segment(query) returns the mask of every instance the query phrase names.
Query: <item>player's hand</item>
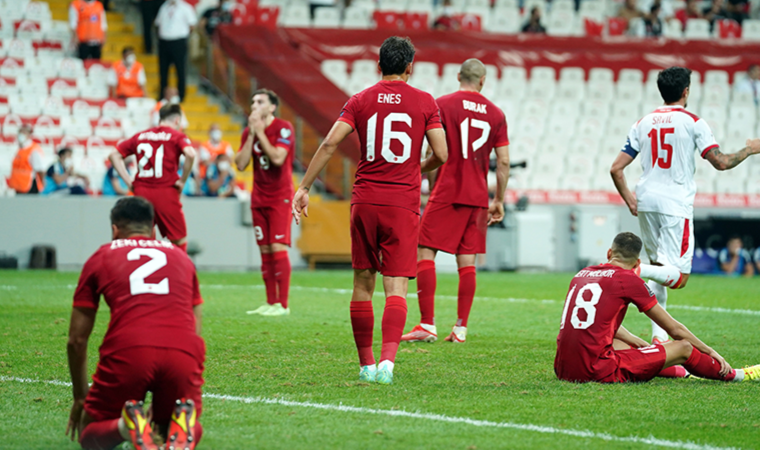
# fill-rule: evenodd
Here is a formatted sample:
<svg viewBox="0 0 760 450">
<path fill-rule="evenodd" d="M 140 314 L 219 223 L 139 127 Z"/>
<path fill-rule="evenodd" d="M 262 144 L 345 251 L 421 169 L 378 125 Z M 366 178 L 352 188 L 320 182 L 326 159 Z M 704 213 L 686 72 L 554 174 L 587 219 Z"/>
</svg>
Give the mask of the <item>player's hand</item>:
<svg viewBox="0 0 760 450">
<path fill-rule="evenodd" d="M 175 184 L 174 186 L 181 194 L 184 188 L 184 182 L 183 184 L 181 180 L 178 180 Z"/>
<path fill-rule="evenodd" d="M 505 214 L 504 209 L 504 205 L 502 201 L 498 201 L 494 199 L 489 206 L 488 211 L 488 219 L 487 226 L 498 223 L 502 222 L 504 218 Z"/>
<path fill-rule="evenodd" d="M 265 123 L 263 118 L 261 114 L 258 109 L 253 109 L 250 114 L 248 118 L 248 123 L 250 129 L 257 133 L 264 131 L 265 127 Z"/>
<path fill-rule="evenodd" d="M 631 200 L 626 200 L 626 204 L 631 214 L 636 217 L 638 216 L 638 210 L 636 197 Z"/>
<path fill-rule="evenodd" d="M 750 150 L 752 154 L 756 154 L 760 153 L 760 139 L 756 138 L 757 139 L 749 139 L 747 140 L 745 145 L 750 148 Z"/>
<path fill-rule="evenodd" d="M 309 197 L 308 190 L 304 188 L 299 188 L 296 192 L 293 201 L 292 209 L 292 213 L 295 219 L 296 225 L 300 224 L 301 216 L 302 212 L 305 217 L 308 217 L 308 211 Z"/>
<path fill-rule="evenodd" d="M 720 363 L 721 369 L 719 373 L 721 376 L 725 376 L 733 369 L 725 360 L 722 356 L 712 349 L 709 354 L 710 356 Z"/>
<path fill-rule="evenodd" d="M 70 415 L 66 430 L 66 436 L 70 435 L 71 441 L 78 441 L 78 439 L 81 435 L 84 411 L 84 399 L 80 400 L 74 400 L 70 413 Z"/>
</svg>

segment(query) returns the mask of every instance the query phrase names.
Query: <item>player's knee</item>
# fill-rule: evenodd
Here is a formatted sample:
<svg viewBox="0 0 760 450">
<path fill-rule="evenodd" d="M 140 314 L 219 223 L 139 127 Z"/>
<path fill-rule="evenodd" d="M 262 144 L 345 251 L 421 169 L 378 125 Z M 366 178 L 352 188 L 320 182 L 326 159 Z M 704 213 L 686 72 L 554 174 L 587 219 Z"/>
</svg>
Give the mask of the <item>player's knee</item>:
<svg viewBox="0 0 760 450">
<path fill-rule="evenodd" d="M 684 359 L 685 360 L 686 359 L 690 356 L 693 351 L 693 346 L 690 342 L 683 340 L 679 340 L 681 341 L 676 341 L 679 345 L 679 353 Z"/>
<path fill-rule="evenodd" d="M 269 245 L 260 245 L 259 247 L 261 255 L 262 254 L 268 254 L 272 253 L 272 247 Z"/>
</svg>

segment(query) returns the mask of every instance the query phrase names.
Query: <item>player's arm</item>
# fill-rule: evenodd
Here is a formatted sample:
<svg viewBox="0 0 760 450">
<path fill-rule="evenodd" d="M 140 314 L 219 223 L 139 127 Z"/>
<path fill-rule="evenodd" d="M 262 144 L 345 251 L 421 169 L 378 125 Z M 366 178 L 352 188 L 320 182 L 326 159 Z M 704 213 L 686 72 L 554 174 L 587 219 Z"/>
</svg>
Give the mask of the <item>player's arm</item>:
<svg viewBox="0 0 760 450">
<path fill-rule="evenodd" d="M 122 179 L 127 185 L 127 190 L 132 190 L 132 179 L 128 173 L 124 162 L 124 158 L 122 154 L 117 150 L 113 150 L 109 155 L 109 159 L 112 165 Z"/>
<path fill-rule="evenodd" d="M 744 276 L 749 277 L 753 277 L 754 275 L 754 269 L 750 261 L 746 261 L 748 262 L 745 264 Z"/>
<path fill-rule="evenodd" d="M 252 156 L 253 142 L 254 138 L 252 133 L 249 133 L 239 152 L 235 156 L 235 163 L 239 171 L 244 171 L 250 162 Z"/>
<path fill-rule="evenodd" d="M 193 312 L 195 316 L 196 320 L 196 332 L 199 336 L 201 335 L 202 325 L 201 326 L 202 320 L 202 304 L 198 304 L 198 305 L 193 306 Z"/>
<path fill-rule="evenodd" d="M 422 173 L 429 172 L 438 168 L 444 164 L 448 157 L 448 152 L 445 134 L 443 128 L 433 128 L 426 131 L 426 135 L 429 145 L 432 150 L 433 154 L 421 164 L 421 169 Z"/>
<path fill-rule="evenodd" d="M 338 120 L 320 145 L 311 162 L 295 194 L 293 202 L 293 214 L 296 220 L 296 224 L 300 224 L 301 212 L 308 218 L 308 192 L 315 181 L 319 173 L 324 169 L 340 143 L 350 134 L 353 132 L 353 128 L 346 122 Z"/>
<path fill-rule="evenodd" d="M 88 340 L 94 326 L 97 310 L 92 308 L 74 307 L 72 311 L 67 348 L 68 361 L 72 384 L 74 402 L 67 427 L 66 434 L 71 433 L 72 442 L 77 434 L 81 434 L 81 418 L 85 399 L 89 390 L 87 364 L 87 352 Z"/>
<path fill-rule="evenodd" d="M 705 159 L 711 163 L 714 168 L 720 171 L 730 170 L 737 166 L 751 155 L 760 153 L 760 139 L 753 139 L 751 140 L 747 140 L 745 148 L 733 154 L 725 154 L 720 151 L 719 147 L 716 146 L 709 150 L 704 156 Z"/>
<path fill-rule="evenodd" d="M 629 188 L 624 173 L 624 169 L 634 161 L 634 157 L 624 150 L 625 151 L 620 152 L 610 168 L 610 173 L 616 188 L 628 207 L 632 215 L 636 216 L 638 215 L 636 198 Z"/>
<path fill-rule="evenodd" d="M 195 149 L 191 146 L 184 146 L 183 149 L 183 153 L 185 157 L 182 174 L 180 178 L 177 183 L 177 187 L 181 192 L 184 187 L 186 182 L 192 171 L 196 155 Z"/>
<path fill-rule="evenodd" d="M 733 274 L 736 270 L 740 257 L 738 253 L 732 256 L 729 254 L 728 250 L 724 250 L 725 253 L 721 252 L 719 256 L 720 266 L 722 271 L 726 274 Z"/>
<path fill-rule="evenodd" d="M 270 162 L 273 166 L 279 167 L 283 165 L 287 159 L 288 149 L 279 145 L 274 145 L 270 142 L 265 133 L 263 127 L 259 130 L 256 130 L 256 134 L 263 153 L 269 158 Z"/>
<path fill-rule="evenodd" d="M 510 168 L 509 145 L 495 147 L 496 159 L 496 168 L 497 186 L 495 196 L 488 209 L 489 217 L 487 225 L 503 222 L 504 216 L 504 207 L 505 195 L 509 178 Z"/>
<path fill-rule="evenodd" d="M 644 340 L 636 336 L 629 332 L 626 328 L 621 325 L 615 335 L 614 338 L 619 340 L 635 348 L 639 348 L 649 346 L 650 344 Z"/>
</svg>

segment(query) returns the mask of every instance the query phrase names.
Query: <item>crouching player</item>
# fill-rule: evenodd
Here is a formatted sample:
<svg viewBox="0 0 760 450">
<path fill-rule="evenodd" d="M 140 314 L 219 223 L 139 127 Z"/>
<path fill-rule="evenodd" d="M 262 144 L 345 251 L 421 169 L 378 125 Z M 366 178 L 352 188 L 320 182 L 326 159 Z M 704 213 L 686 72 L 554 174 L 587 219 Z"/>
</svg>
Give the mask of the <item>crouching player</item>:
<svg viewBox="0 0 760 450">
<path fill-rule="evenodd" d="M 154 211 L 152 205 L 142 197 L 128 197 L 118 201 L 111 212 L 113 240 L 96 251 L 85 264 L 75 293 L 67 348 L 74 398 L 67 429 L 73 441 L 77 436 L 84 449 L 111 449 L 127 439 L 139 450 L 159 449 L 152 439 L 151 413 L 143 410 L 143 400 L 148 390 L 153 393 L 152 420 L 166 440 L 168 449 L 193 449 L 201 437 L 201 392 L 205 345 L 200 335 L 201 296 L 193 263 L 183 250 L 168 243 L 155 240 L 153 231 Z M 100 359 L 94 375 L 92 386 L 88 388 L 87 351 L 88 340 L 93 328 L 101 294 L 110 308 L 111 319 L 100 350 Z"/>
<path fill-rule="evenodd" d="M 608 263 L 581 270 L 572 280 L 564 307 L 557 343 L 557 352 L 554 365 L 557 377 L 563 380 L 579 382 L 644 382 L 658 376 L 671 377 L 686 376 L 686 370 L 696 377 L 725 381 L 760 380 L 760 365 L 735 370 L 715 351 L 700 340 L 659 305 L 654 294 L 634 271 L 640 264 L 641 239 L 633 233 L 625 232 L 617 235 L 608 254 Z M 675 340 L 660 344 L 650 345 L 621 326 L 630 302 L 668 333 Z"/>
</svg>

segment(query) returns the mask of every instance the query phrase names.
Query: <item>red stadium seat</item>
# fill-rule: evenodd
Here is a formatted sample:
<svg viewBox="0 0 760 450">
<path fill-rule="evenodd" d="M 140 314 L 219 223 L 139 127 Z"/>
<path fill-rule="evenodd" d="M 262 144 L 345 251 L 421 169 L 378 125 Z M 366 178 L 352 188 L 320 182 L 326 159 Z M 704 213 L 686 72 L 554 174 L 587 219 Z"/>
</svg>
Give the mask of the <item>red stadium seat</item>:
<svg viewBox="0 0 760 450">
<path fill-rule="evenodd" d="M 734 20 L 729 19 L 726 19 L 718 21 L 719 31 L 719 35 L 721 39 L 741 38 L 742 29 L 740 24 Z"/>
<path fill-rule="evenodd" d="M 604 25 L 603 23 L 594 20 L 589 18 L 584 18 L 585 35 L 591 37 L 601 37 L 603 33 Z"/>
<path fill-rule="evenodd" d="M 482 19 L 480 16 L 472 14 L 456 14 L 452 16 L 461 26 L 461 30 L 468 31 L 475 31 L 479 32 L 482 31 Z"/>
<path fill-rule="evenodd" d="M 608 18 L 609 36 L 620 36 L 624 35 L 627 30 L 628 24 L 627 20 L 622 18 L 614 17 Z"/>
<path fill-rule="evenodd" d="M 380 30 L 400 30 L 400 24 L 403 18 L 401 13 L 394 12 L 388 11 L 375 11 L 373 15 L 376 24 L 376 28 Z"/>
<path fill-rule="evenodd" d="M 277 24 L 279 13 L 280 12 L 279 7 L 273 6 L 267 7 L 259 7 L 255 9 L 255 23 L 260 26 L 271 29 L 277 28 Z"/>
<path fill-rule="evenodd" d="M 404 19 L 404 25 L 405 29 L 410 30 L 428 30 L 429 28 L 428 13 L 418 13 L 410 12 L 405 14 Z"/>
</svg>

